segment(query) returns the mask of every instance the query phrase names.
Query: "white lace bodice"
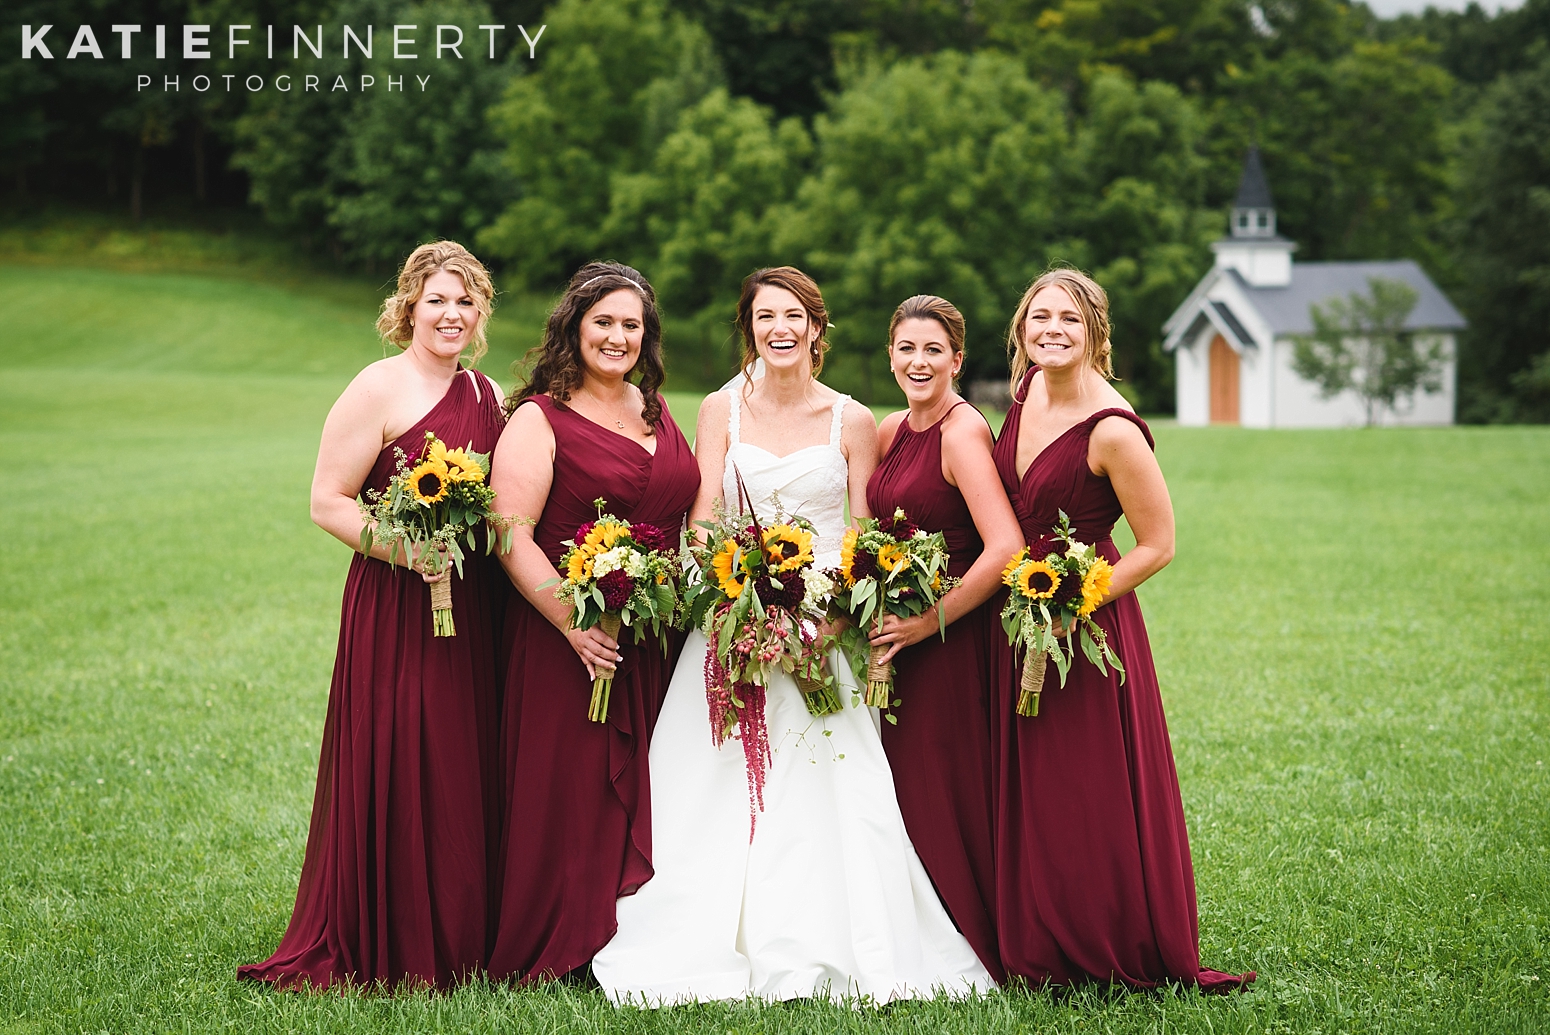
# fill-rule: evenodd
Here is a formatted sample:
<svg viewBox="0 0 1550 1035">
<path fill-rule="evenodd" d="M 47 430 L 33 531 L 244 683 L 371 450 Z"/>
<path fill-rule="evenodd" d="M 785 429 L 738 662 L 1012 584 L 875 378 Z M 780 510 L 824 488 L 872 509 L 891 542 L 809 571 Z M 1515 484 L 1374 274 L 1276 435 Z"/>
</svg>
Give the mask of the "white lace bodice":
<svg viewBox="0 0 1550 1035">
<path fill-rule="evenodd" d="M 776 497 L 787 515 L 797 515 L 813 523 L 816 533 L 814 552 L 818 568 L 838 565 L 840 545 L 846 523 L 845 512 L 848 490 L 848 464 L 840 447 L 843 410 L 851 397 L 840 395 L 833 407 L 829 442 L 800 449 L 779 457 L 760 447 L 740 442 L 741 393 L 729 388 L 729 444 L 723 477 L 723 493 L 729 510 L 736 509 L 739 497 L 737 479 L 739 472 L 761 522 L 773 518 Z"/>
</svg>

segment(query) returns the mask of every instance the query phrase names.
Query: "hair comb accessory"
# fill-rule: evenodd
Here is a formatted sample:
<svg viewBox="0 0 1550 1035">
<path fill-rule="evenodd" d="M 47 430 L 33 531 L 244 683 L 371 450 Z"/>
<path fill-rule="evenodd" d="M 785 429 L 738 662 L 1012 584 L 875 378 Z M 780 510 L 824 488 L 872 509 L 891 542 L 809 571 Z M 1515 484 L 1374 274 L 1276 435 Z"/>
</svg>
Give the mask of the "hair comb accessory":
<svg viewBox="0 0 1550 1035">
<path fill-rule="evenodd" d="M 622 273 L 618 273 L 610 272 L 593 277 L 576 288 L 577 292 L 584 289 L 597 281 L 611 277 L 617 277 L 626 280 L 638 290 L 644 292 L 644 287 L 632 278 Z"/>
</svg>

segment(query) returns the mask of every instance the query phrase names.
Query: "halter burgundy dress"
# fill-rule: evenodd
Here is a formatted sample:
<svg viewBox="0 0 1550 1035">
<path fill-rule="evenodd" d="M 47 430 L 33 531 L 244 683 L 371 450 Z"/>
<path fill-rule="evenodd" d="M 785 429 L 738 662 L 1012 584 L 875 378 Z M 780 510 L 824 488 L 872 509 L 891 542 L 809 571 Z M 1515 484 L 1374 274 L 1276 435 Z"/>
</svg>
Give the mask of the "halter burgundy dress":
<svg viewBox="0 0 1550 1035">
<path fill-rule="evenodd" d="M 677 658 L 680 636 L 665 655 L 654 636 L 635 644 L 631 632 L 621 633 L 619 665 L 612 684 L 607 724 L 586 718 L 592 681 L 565 637 L 522 596 L 514 594 L 508 610 L 503 651 L 506 662 L 501 728 L 501 764 L 506 783 L 506 810 L 499 861 L 498 922 L 488 968 L 491 978 L 530 981 L 559 977 L 589 962 L 616 932 L 616 899 L 633 893 L 652 876 L 648 743 Z M 556 565 L 578 527 L 597 518 L 594 499 L 606 499 L 606 512 L 629 521 L 654 523 L 674 540 L 699 489 L 699 470 L 689 445 L 665 408 L 655 427 L 656 453 L 591 421 L 543 394 L 524 401 L 541 407 L 555 437 L 554 481 L 533 538 Z"/>
<path fill-rule="evenodd" d="M 410 983 L 444 987 L 483 968 L 488 923 L 489 827 L 498 819 L 496 639 L 509 586 L 498 560 L 481 549 L 466 552 L 462 577 L 451 576 L 456 637 L 433 637 L 430 589 L 417 572 L 357 553 L 351 561 L 343 598 L 340 636 L 326 716 L 311 823 L 292 920 L 274 954 L 263 963 L 238 968 L 238 976 L 286 987 Z M 429 429 L 450 447 L 492 451 L 504 425 L 499 395 L 487 377 L 463 370 L 433 409 L 380 453 L 364 487 L 384 490 L 396 469 L 395 446 L 415 458 Z"/>
<path fill-rule="evenodd" d="M 1001 984 L 1007 979 L 996 944 L 990 691 L 998 658 L 991 637 L 994 615 L 986 616 L 987 604 L 968 612 L 947 627 L 945 641 L 935 634 L 895 655 L 895 722 L 882 725 L 882 737 L 908 835 L 948 912 L 987 970 Z M 961 492 L 942 476 L 941 428 L 944 418 L 923 431 L 913 431 L 906 416 L 867 487 L 867 503 L 874 516 L 887 516 L 902 507 L 909 519 L 928 532 L 943 532 L 950 555 L 948 574 L 960 578 L 981 555 L 983 544 Z"/>
<path fill-rule="evenodd" d="M 1140 988 L 1178 981 L 1213 992 L 1238 988 L 1254 978 L 1200 968 L 1195 884 L 1181 798 L 1153 660 L 1138 599 L 1130 592 L 1102 606 L 1093 614 L 1127 671 L 1123 684 L 1111 669 L 1106 675 L 1079 653 L 1062 688 L 1054 663 L 1049 663 L 1038 716 L 1015 715 L 1020 673 L 1004 635 L 998 635 L 997 722 L 997 915 L 1002 959 L 1009 972 L 1035 984 L 1109 980 Z M 1111 564 L 1120 558 L 1110 534 L 1123 510 L 1108 479 L 1092 473 L 1087 460 L 1092 427 L 1109 416 L 1129 420 L 1154 444 L 1144 421 L 1124 408 L 1102 409 L 1060 435 L 1037 456 L 1020 479 L 1014 467 L 1023 403 L 1035 367 L 1019 387 L 993 453 L 1028 544 L 1050 535 L 1063 509 L 1079 542 L 1092 543 Z"/>
</svg>

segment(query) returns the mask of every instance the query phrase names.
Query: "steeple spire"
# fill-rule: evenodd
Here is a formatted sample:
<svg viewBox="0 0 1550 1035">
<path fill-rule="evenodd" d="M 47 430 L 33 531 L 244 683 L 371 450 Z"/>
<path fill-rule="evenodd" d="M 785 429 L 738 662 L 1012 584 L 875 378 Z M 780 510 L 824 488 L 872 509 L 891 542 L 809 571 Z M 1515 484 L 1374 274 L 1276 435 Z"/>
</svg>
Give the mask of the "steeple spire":
<svg viewBox="0 0 1550 1035">
<path fill-rule="evenodd" d="M 1270 238 L 1276 235 L 1276 216 L 1273 198 L 1265 175 L 1257 145 L 1251 145 L 1246 155 L 1234 203 L 1230 235 L 1235 238 Z"/>
<path fill-rule="evenodd" d="M 1278 235 L 1274 202 L 1257 146 L 1251 146 L 1245 156 L 1242 173 L 1234 201 L 1228 237 L 1213 243 L 1217 268 L 1234 269 L 1253 287 L 1284 287 L 1290 284 L 1292 275 L 1291 255 L 1296 249 L 1295 243 Z"/>
</svg>

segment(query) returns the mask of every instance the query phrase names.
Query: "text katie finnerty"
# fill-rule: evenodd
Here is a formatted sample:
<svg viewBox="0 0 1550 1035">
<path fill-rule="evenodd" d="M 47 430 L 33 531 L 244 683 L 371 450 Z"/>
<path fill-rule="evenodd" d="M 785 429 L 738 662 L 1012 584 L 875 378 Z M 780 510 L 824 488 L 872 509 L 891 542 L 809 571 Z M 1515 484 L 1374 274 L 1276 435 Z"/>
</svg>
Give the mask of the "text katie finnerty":
<svg viewBox="0 0 1550 1035">
<path fill-rule="evenodd" d="M 144 27 L 137 24 L 112 24 L 109 31 L 120 36 L 120 57 L 126 61 L 134 57 L 135 37 L 148 27 L 146 40 L 153 41 L 155 59 L 168 58 L 168 25 Z M 263 46 L 268 59 L 276 58 L 276 25 L 263 26 L 262 41 L 250 38 L 254 25 L 233 24 L 226 26 L 226 58 L 236 59 L 239 47 Z M 465 36 L 463 27 L 440 23 L 434 27 L 434 39 L 424 39 L 425 57 L 433 45 L 435 59 L 443 59 L 449 54 L 462 61 Z M 212 58 L 212 47 L 220 45 L 211 40 L 212 25 L 182 25 L 181 30 L 181 58 L 195 60 Z M 390 27 L 393 60 L 418 60 L 421 56 L 420 25 L 398 24 Z M 324 27 L 316 24 L 314 33 L 292 24 L 289 42 L 292 60 L 301 60 L 304 47 L 314 59 L 322 59 L 325 47 Z M 353 47 L 360 56 L 372 60 L 376 44 L 374 26 L 364 26 L 364 35 L 351 25 L 343 25 L 339 38 L 341 57 L 349 59 Z M 32 25 L 22 25 L 22 59 L 55 59 L 45 38 L 54 25 L 44 24 L 34 29 Z M 81 24 L 64 58 L 77 59 L 84 56 L 104 60 L 103 50 L 91 25 Z M 496 59 L 497 37 L 506 25 L 478 25 L 477 30 L 488 34 L 488 60 Z M 533 34 L 520 24 L 519 30 L 532 59 L 536 57 L 536 47 L 546 27 L 542 24 Z M 282 57 L 287 46 L 282 25 L 279 44 Z M 470 41 L 468 49 L 472 53 L 481 50 Z M 242 51 L 244 58 L 257 52 Z"/>
</svg>

